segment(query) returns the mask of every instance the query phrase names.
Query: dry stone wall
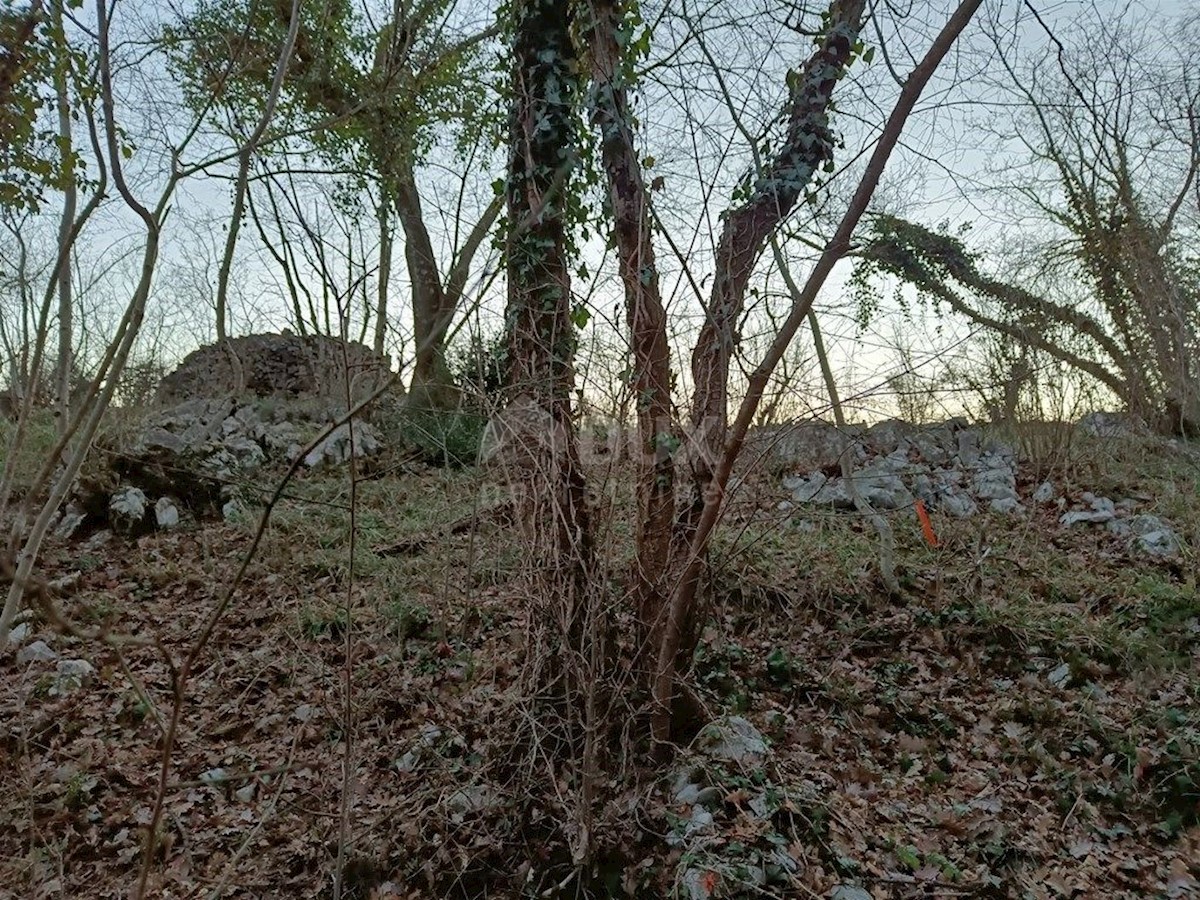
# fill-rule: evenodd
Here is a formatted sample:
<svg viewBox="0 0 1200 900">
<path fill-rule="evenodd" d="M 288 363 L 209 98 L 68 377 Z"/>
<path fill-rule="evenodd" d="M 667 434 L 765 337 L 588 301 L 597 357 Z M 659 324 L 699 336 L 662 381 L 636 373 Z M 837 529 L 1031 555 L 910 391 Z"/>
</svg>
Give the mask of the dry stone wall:
<svg viewBox="0 0 1200 900">
<path fill-rule="evenodd" d="M 247 397 L 321 398 L 344 407 L 349 371 L 351 395 L 356 401 L 370 394 L 390 372 L 390 360 L 361 344 L 318 335 L 302 336 L 285 333 L 250 335 L 203 347 L 188 355 L 176 370 L 164 378 L 159 388 L 157 400 L 165 406 L 192 400 L 227 396 Z"/>
</svg>

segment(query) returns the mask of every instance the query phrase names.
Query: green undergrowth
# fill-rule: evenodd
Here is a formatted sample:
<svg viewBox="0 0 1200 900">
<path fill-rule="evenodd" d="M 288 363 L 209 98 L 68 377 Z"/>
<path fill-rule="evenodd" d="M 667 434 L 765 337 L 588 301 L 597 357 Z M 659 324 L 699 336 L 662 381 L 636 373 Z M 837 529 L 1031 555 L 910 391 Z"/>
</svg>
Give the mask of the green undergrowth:
<svg viewBox="0 0 1200 900">
<path fill-rule="evenodd" d="M 31 417 L 21 446 L 15 458 L 15 467 L 13 471 L 13 485 L 18 493 L 24 492 L 34 479 L 56 442 L 55 418 L 52 411 L 38 409 Z M 11 443 L 17 429 L 17 422 L 0 416 L 0 460 L 7 460 Z"/>
</svg>

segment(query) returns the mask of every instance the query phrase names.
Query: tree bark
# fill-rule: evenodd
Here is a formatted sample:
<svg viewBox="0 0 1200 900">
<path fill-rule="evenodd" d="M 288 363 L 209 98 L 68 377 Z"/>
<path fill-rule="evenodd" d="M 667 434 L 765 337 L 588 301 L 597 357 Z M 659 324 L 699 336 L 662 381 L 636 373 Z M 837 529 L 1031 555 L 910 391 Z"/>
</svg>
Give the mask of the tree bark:
<svg viewBox="0 0 1200 900">
<path fill-rule="evenodd" d="M 675 453 L 678 442 L 671 404 L 672 379 L 666 317 L 652 237 L 650 201 L 637 152 L 629 112 L 628 90 L 617 32 L 626 12 L 622 0 L 592 0 L 590 45 L 593 77 L 591 108 L 593 122 L 599 131 L 621 279 L 624 287 L 626 319 L 630 330 L 633 365 L 632 383 L 637 419 L 639 457 L 637 481 L 638 503 L 635 570 L 639 618 L 644 631 L 643 642 L 649 645 L 657 640 L 663 621 L 663 602 L 668 571 L 674 509 Z"/>
<path fill-rule="evenodd" d="M 531 523 L 551 555 L 544 565 L 561 579 L 568 609 L 562 617 L 575 643 L 582 625 L 581 593 L 587 589 L 592 563 L 590 524 L 572 414 L 575 337 L 571 314 L 570 277 L 566 234 L 568 186 L 577 158 L 572 107 L 576 64 L 568 5 L 551 0 L 518 0 L 514 5 L 514 100 L 511 114 L 507 193 L 510 233 L 507 240 L 509 355 L 509 392 L 526 396 L 548 415 L 551 434 L 535 436 L 537 476 L 542 482 L 530 488 L 546 496 L 542 511 Z"/>
<path fill-rule="evenodd" d="M 457 394 L 445 360 L 445 338 L 454 310 L 448 307 L 448 299 L 442 283 L 434 247 L 423 217 L 421 200 L 411 159 L 402 153 L 393 166 L 392 188 L 397 215 L 405 236 L 405 255 L 410 281 L 414 343 L 414 361 L 408 402 L 414 407 L 445 408 L 453 405 Z"/>
<path fill-rule="evenodd" d="M 790 213 L 819 167 L 831 160 L 836 139 L 828 124 L 828 111 L 835 86 L 853 57 L 866 5 L 865 0 L 831 0 L 821 43 L 799 72 L 791 92 L 788 127 L 783 146 L 758 177 L 748 201 L 728 213 L 716 252 L 714 280 L 704 324 L 691 356 L 693 383 L 691 453 L 695 496 L 685 526 L 691 527 L 705 500 L 725 440 L 729 367 L 740 338 L 735 330 L 743 309 L 747 286 L 767 238 Z"/>
<path fill-rule="evenodd" d="M 693 609 L 708 537 L 695 541 L 696 530 L 709 508 L 720 509 L 719 485 L 713 481 L 724 446 L 727 423 L 727 399 L 730 364 L 740 338 L 736 331 L 750 278 L 768 238 L 792 210 L 819 167 L 832 160 L 836 138 L 828 124 L 828 110 L 836 84 L 853 58 L 866 5 L 865 0 L 831 0 L 821 41 L 791 83 L 787 131 L 781 149 L 757 175 L 748 200 L 728 213 L 716 250 L 714 281 L 703 326 L 692 353 L 691 364 L 694 387 L 687 451 L 692 471 L 692 496 L 677 515 L 672 541 L 671 584 L 668 596 L 660 598 L 662 622 L 655 651 L 651 735 L 660 746 L 669 739 L 677 693 L 677 675 L 687 664 L 698 636 Z"/>
<path fill-rule="evenodd" d="M 378 211 L 380 234 L 376 315 L 374 338 L 374 350 L 377 356 L 382 356 L 385 351 L 388 317 L 389 294 L 393 241 L 389 212 L 389 205 L 385 197 L 381 202 Z"/>
</svg>

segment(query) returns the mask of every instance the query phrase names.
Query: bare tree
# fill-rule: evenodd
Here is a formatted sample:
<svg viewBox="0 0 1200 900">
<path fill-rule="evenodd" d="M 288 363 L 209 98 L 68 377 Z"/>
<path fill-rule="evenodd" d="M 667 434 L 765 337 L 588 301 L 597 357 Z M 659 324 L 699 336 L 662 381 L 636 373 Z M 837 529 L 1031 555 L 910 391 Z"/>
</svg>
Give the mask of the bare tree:
<svg viewBox="0 0 1200 900">
<path fill-rule="evenodd" d="M 170 154 L 171 170 L 153 207 L 141 203 L 126 180 L 122 161 L 126 156 L 115 112 L 109 7 L 106 0 L 96 0 L 96 50 L 100 116 L 99 126 L 89 115 L 89 130 L 96 162 L 105 178 L 108 172 L 124 204 L 144 228 L 139 275 L 125 310 L 99 361 L 92 380 L 35 477 L 11 527 L 8 553 L 20 546 L 5 604 L 0 614 L 0 647 L 5 645 L 53 518 L 75 482 L 105 413 L 115 394 L 144 320 L 162 240 L 162 226 L 180 181 L 221 161 L 209 158 L 187 166 L 180 159 L 198 130 L 195 122 Z M 100 202 L 106 183 L 102 183 L 59 246 L 53 274 L 44 296 L 42 319 L 46 318 L 58 283 L 58 274 L 86 222 Z M 7 513 L 12 490 L 12 462 L 24 437 L 24 428 L 30 417 L 31 403 L 27 397 L 10 449 L 0 490 L 0 519 Z M 39 364 L 43 340 L 38 340 L 34 355 L 35 369 Z M 34 516 L 34 505 L 41 499 L 41 504 Z M 41 492 L 49 487 L 43 500 Z"/>
<path fill-rule="evenodd" d="M 70 244 L 70 233 L 75 221 L 78 202 L 78 190 L 75 173 L 68 78 L 71 58 L 66 51 L 66 37 L 64 27 L 63 0 L 56 0 L 52 5 L 53 30 L 61 48 L 54 71 L 54 84 L 64 192 L 58 239 L 59 247 Z M 73 374 L 73 306 L 70 258 L 69 253 L 58 271 L 58 353 L 56 379 L 57 405 L 57 421 L 60 432 L 65 430 L 70 410 Z"/>
<path fill-rule="evenodd" d="M 446 335 L 462 299 L 475 256 L 493 228 L 503 204 L 499 196 L 484 205 L 472 227 L 464 231 L 445 261 L 437 251 L 418 183 L 418 171 L 432 130 L 469 117 L 473 98 L 487 85 L 472 71 L 478 50 L 497 34 L 495 26 L 452 30 L 446 20 L 457 4 L 451 0 L 424 0 L 415 4 L 393 3 L 388 19 L 378 24 L 357 15 L 352 5 L 314 6 L 302 20 L 285 89 L 289 114 L 299 119 L 315 153 L 337 160 L 340 167 L 368 174 L 382 192 L 388 215 L 380 215 L 381 253 L 378 301 L 387 301 L 393 214 L 405 238 L 405 257 L 410 283 L 415 345 L 410 401 L 414 405 L 445 406 L 455 401 L 445 360 Z M 176 32 L 181 45 L 188 47 L 180 60 L 198 98 L 207 97 L 214 85 L 220 88 L 220 102 L 236 112 L 261 93 L 271 35 L 280 29 L 279 13 L 268 5 L 207 3 L 199 5 Z M 353 49 L 361 41 L 375 47 L 369 65 L 363 65 Z M 226 83 L 219 79 L 232 47 L 239 64 Z M 387 316 L 376 316 L 376 344 L 384 344 Z"/>
<path fill-rule="evenodd" d="M 227 298 L 229 279 L 239 234 L 245 210 L 251 166 L 267 128 L 273 117 L 298 37 L 301 20 L 301 0 L 293 0 L 289 14 L 287 31 L 258 120 L 252 132 L 242 142 L 237 156 L 238 164 L 234 187 L 234 201 L 218 275 L 215 301 L 216 309 L 216 339 L 223 342 L 227 335 Z"/>
</svg>

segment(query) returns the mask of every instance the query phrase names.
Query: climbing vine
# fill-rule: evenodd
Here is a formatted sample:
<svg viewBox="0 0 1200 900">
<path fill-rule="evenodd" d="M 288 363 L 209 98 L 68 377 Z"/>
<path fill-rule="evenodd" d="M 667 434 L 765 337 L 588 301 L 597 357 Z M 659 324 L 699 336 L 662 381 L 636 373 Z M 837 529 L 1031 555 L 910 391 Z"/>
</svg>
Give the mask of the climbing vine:
<svg viewBox="0 0 1200 900">
<path fill-rule="evenodd" d="M 883 298 L 879 285 L 881 279 L 891 277 L 899 280 L 894 296 L 895 303 L 906 316 L 910 314 L 908 299 L 903 290 L 905 284 L 915 287 L 919 301 L 930 304 L 936 311 L 954 281 L 986 294 L 996 295 L 1000 286 L 977 268 L 982 255 L 968 249 L 962 239 L 969 230 L 969 225 L 962 226 L 957 236 L 950 233 L 945 225 L 936 231 L 895 216 L 877 215 L 871 220 L 860 256 L 849 280 L 850 293 L 855 302 L 856 321 L 860 330 L 865 329 L 880 311 Z"/>
<path fill-rule="evenodd" d="M 581 241 L 587 241 L 601 213 L 595 198 L 600 179 L 588 133 L 583 103 L 585 76 L 579 52 L 577 4 L 563 4 L 548 0 L 512 0 L 501 9 L 502 28 L 509 38 L 516 91 L 510 123 L 512 146 L 506 177 L 494 183 L 495 190 L 505 192 L 507 211 L 500 228 L 510 279 L 530 292 L 525 301 L 533 310 L 510 303 L 505 327 L 511 332 L 517 323 L 514 318 L 528 312 L 541 321 L 539 337 L 548 342 L 557 366 L 570 366 L 576 348 L 578 330 L 587 325 L 589 315 L 585 304 L 570 302 L 568 273 L 574 265 L 582 277 L 588 274 L 579 262 Z M 566 321 L 554 324 L 566 303 Z M 560 277 L 546 277 L 561 266 Z"/>
</svg>

